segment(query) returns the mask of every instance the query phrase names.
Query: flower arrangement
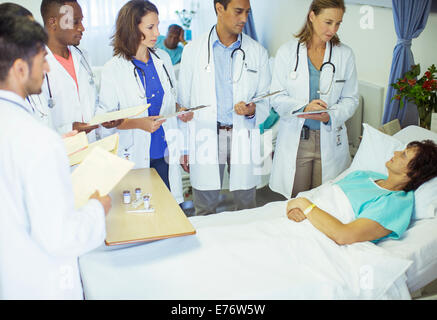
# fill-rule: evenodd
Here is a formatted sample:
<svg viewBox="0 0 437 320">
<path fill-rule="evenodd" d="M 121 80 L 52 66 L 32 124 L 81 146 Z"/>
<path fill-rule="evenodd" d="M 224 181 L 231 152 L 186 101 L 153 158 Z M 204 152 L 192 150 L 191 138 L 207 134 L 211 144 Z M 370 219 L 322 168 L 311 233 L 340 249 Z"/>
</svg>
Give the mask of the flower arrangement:
<svg viewBox="0 0 437 320">
<path fill-rule="evenodd" d="M 177 14 L 184 28 L 189 29 L 193 18 L 196 13 L 196 11 L 192 10 L 189 11 L 185 9 L 184 9 L 181 11 L 177 10 L 175 13 Z"/>
<path fill-rule="evenodd" d="M 434 64 L 430 67 L 428 69 L 420 79 L 416 79 L 420 74 L 420 64 L 411 66 L 411 70 L 406 73 L 404 77 L 399 79 L 396 83 L 390 85 L 397 90 L 397 93 L 392 100 L 399 100 L 401 110 L 404 106 L 404 100 L 415 103 L 417 107 L 421 126 L 427 129 L 430 129 L 432 113 L 437 111 L 437 81 L 436 77 L 437 69 Z"/>
</svg>

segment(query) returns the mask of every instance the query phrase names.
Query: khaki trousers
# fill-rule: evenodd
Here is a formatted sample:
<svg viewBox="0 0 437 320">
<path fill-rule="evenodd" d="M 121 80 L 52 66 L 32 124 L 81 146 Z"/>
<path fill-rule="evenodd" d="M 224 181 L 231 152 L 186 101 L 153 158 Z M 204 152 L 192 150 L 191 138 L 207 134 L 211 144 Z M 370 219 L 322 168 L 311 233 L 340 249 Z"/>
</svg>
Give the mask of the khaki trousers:
<svg viewBox="0 0 437 320">
<path fill-rule="evenodd" d="M 320 186 L 322 182 L 322 168 L 321 163 L 320 140 L 320 130 L 310 130 L 309 140 L 301 139 L 299 144 L 296 162 L 296 170 L 292 194 L 292 199 L 300 192 L 309 190 Z"/>
</svg>

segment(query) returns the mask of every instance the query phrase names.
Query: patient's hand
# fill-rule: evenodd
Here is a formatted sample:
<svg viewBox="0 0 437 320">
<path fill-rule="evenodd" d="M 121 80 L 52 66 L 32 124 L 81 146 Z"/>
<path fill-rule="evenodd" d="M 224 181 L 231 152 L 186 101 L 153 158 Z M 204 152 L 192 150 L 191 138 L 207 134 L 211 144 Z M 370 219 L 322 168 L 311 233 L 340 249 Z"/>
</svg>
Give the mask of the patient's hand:
<svg viewBox="0 0 437 320">
<path fill-rule="evenodd" d="M 306 217 L 304 213 L 298 208 L 293 208 L 287 212 L 287 217 L 291 220 L 295 221 L 296 222 L 300 222 L 306 219 Z"/>
<path fill-rule="evenodd" d="M 288 218 L 295 221 L 296 222 L 300 222 L 306 219 L 306 215 L 302 212 L 312 203 L 307 199 L 302 197 L 303 198 L 297 198 L 290 200 L 287 204 L 287 210 L 286 208 Z"/>
</svg>

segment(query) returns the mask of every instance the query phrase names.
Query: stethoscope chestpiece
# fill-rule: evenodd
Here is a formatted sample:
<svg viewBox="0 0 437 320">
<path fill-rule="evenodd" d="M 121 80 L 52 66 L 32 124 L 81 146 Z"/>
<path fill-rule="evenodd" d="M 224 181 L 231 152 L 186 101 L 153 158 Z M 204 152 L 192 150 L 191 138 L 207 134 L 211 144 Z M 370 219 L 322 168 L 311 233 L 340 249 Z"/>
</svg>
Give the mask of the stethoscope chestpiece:
<svg viewBox="0 0 437 320">
<path fill-rule="evenodd" d="M 211 66 L 209 63 L 205 68 L 205 70 L 207 73 L 211 73 Z"/>
<path fill-rule="evenodd" d="M 48 107 L 51 109 L 53 109 L 55 105 L 54 99 L 53 98 L 49 98 L 48 101 Z"/>
<path fill-rule="evenodd" d="M 296 71 L 292 71 L 290 74 L 290 79 L 295 80 L 297 79 L 297 72 Z"/>
</svg>

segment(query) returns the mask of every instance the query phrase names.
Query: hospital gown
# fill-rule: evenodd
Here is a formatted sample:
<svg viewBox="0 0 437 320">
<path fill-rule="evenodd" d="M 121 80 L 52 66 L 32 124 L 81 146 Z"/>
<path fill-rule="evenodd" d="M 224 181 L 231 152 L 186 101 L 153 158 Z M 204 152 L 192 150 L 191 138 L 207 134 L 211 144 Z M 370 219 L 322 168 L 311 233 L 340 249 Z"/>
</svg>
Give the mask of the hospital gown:
<svg viewBox="0 0 437 320">
<path fill-rule="evenodd" d="M 366 218 L 377 222 L 385 228 L 392 231 L 388 236 L 372 241 L 376 243 L 385 238 L 399 239 L 408 227 L 411 219 L 414 207 L 414 192 L 395 191 L 384 189 L 377 185 L 375 181 L 381 179 L 387 179 L 385 175 L 369 171 L 356 171 L 351 173 L 337 183 L 337 184 L 347 196 L 355 214 L 355 218 Z"/>
</svg>

